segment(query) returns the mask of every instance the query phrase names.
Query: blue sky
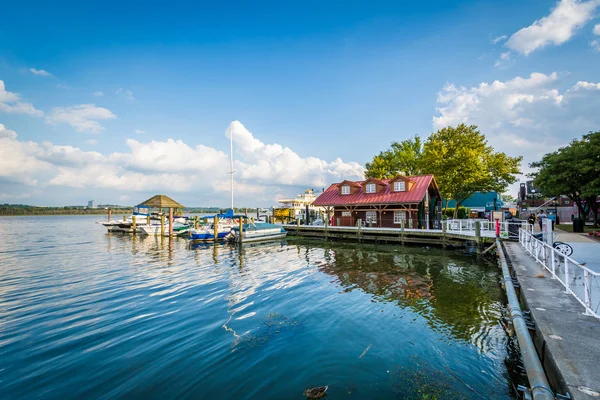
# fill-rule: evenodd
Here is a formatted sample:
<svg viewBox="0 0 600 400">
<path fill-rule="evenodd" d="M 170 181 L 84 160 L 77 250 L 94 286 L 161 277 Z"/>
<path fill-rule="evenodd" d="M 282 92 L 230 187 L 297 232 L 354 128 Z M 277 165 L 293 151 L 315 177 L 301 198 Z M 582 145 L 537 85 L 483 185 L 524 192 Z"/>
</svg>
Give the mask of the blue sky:
<svg viewBox="0 0 600 400">
<path fill-rule="evenodd" d="M 133 204 L 161 191 L 188 205 L 227 205 L 228 141 L 225 132 L 234 120 L 237 205 L 270 205 L 279 197 L 294 195 L 304 187 L 322 187 L 341 179 L 359 179 L 362 165 L 392 142 L 418 134 L 424 137 L 443 126 L 465 122 L 478 124 L 495 147 L 512 155 L 524 155 L 529 162 L 591 129 L 599 129 L 600 35 L 597 0 L 531 1 L 337 2 L 231 2 L 220 5 L 202 2 L 158 6 L 145 3 L 32 2 L 4 5 L 0 31 L 0 79 L 4 84 L 4 109 L 0 91 L 0 128 L 4 129 L 4 161 L 0 161 L 0 202 L 53 205 L 82 203 L 93 198 L 100 202 Z"/>
</svg>

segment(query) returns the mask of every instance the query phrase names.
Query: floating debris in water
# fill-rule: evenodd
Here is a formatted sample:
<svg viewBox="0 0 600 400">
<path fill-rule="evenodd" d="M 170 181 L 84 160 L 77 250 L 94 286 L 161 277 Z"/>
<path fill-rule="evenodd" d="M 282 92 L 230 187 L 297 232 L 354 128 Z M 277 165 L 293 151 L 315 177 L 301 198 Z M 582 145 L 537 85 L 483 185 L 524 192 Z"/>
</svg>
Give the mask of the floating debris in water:
<svg viewBox="0 0 600 400">
<path fill-rule="evenodd" d="M 360 360 L 365 354 L 366 356 L 366 354 L 372 346 L 372 344 L 369 344 L 367 347 L 362 353 L 359 357 Z"/>
<path fill-rule="evenodd" d="M 250 331 L 238 338 L 234 343 L 234 347 L 239 348 L 255 348 L 263 346 L 271 337 L 273 335 L 279 334 L 283 331 L 294 329 L 300 325 L 300 323 L 294 319 L 290 319 L 278 313 L 269 313 L 265 321 L 263 321 L 263 325 L 259 327 L 253 332 Z"/>
</svg>

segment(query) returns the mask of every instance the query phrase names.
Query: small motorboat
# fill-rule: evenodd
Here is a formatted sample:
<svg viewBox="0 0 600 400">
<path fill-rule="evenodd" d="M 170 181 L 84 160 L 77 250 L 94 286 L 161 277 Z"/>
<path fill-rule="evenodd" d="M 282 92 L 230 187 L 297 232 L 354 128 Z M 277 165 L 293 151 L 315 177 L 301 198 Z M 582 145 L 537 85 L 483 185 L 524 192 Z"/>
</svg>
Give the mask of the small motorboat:
<svg viewBox="0 0 600 400">
<path fill-rule="evenodd" d="M 242 232 L 241 239 L 242 243 L 269 240 L 285 238 L 288 232 L 280 225 L 258 222 L 242 224 Z M 237 226 L 232 228 L 228 239 L 236 242 L 240 242 L 240 227 Z"/>
</svg>

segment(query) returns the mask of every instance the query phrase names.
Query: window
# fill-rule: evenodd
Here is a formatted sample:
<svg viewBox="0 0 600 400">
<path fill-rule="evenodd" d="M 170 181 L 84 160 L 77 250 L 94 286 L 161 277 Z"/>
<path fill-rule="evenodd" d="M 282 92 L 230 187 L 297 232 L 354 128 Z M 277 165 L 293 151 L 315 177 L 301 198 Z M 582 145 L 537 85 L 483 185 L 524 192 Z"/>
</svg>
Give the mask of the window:
<svg viewBox="0 0 600 400">
<path fill-rule="evenodd" d="M 394 211 L 394 224 L 401 224 L 402 222 L 406 223 L 406 212 L 404 211 Z"/>
<path fill-rule="evenodd" d="M 351 217 L 351 212 L 349 211 L 342 211 L 341 216 L 344 217 Z"/>
<path fill-rule="evenodd" d="M 374 183 L 370 183 L 366 185 L 366 193 L 375 193 L 376 191 L 376 185 Z"/>
<path fill-rule="evenodd" d="M 375 211 L 367 211 L 366 214 L 366 222 L 367 224 L 371 222 L 373 223 L 377 223 L 377 212 Z"/>
<path fill-rule="evenodd" d="M 341 191 L 342 195 L 346 195 L 350 194 L 350 187 L 348 185 L 344 185 L 343 187 L 342 185 Z"/>
<path fill-rule="evenodd" d="M 399 191 L 405 191 L 405 182 L 403 181 L 395 181 L 394 184 L 394 191 L 398 192 Z"/>
</svg>

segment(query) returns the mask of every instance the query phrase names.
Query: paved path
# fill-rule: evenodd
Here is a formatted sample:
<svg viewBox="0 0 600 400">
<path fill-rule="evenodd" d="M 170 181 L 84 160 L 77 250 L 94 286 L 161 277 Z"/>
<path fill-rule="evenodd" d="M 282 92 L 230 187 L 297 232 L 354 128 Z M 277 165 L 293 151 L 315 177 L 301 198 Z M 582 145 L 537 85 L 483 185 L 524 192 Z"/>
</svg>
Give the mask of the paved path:
<svg viewBox="0 0 600 400">
<path fill-rule="evenodd" d="M 521 300 L 525 304 L 524 309 L 529 309 L 536 324 L 536 331 L 534 339 L 538 353 L 554 390 L 559 393 L 568 391 L 573 399 L 598 399 L 600 395 L 600 320 L 593 317 L 583 315 L 584 308 L 573 296 L 566 294 L 564 288 L 558 281 L 551 279 L 549 274 L 517 243 L 505 242 L 508 254 L 521 286 Z M 593 395 L 594 391 L 599 396 Z"/>
</svg>

